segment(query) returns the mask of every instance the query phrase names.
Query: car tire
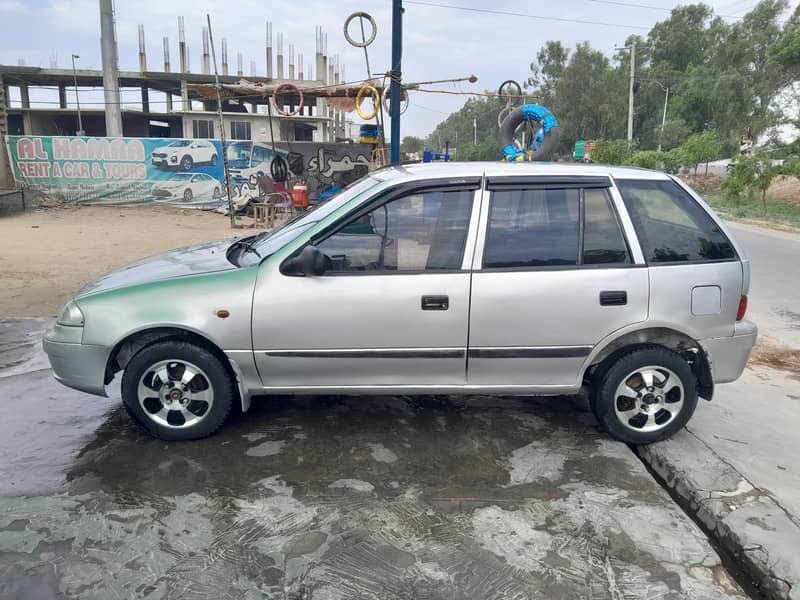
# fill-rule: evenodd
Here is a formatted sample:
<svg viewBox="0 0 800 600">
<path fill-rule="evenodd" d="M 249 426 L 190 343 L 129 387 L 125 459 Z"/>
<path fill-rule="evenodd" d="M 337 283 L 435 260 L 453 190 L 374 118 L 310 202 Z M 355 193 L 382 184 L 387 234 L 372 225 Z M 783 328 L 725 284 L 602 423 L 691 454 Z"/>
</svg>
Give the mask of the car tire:
<svg viewBox="0 0 800 600">
<path fill-rule="evenodd" d="M 191 156 L 185 155 L 181 160 L 180 164 L 180 168 L 184 171 L 188 171 L 192 168 L 193 164 L 193 160 Z"/>
<path fill-rule="evenodd" d="M 217 164 L 218 159 L 216 154 L 217 153 L 213 154 L 210 160 L 210 165 L 212 166 L 216 166 Z"/>
<path fill-rule="evenodd" d="M 193 199 L 193 193 L 191 189 L 188 188 L 184 190 L 183 197 L 184 202 L 191 202 Z"/>
<path fill-rule="evenodd" d="M 169 441 L 178 441 L 199 439 L 215 434 L 228 418 L 237 397 L 234 379 L 224 362 L 207 349 L 195 343 L 177 340 L 169 340 L 148 345 L 135 354 L 126 367 L 122 380 L 122 400 L 128 412 L 144 429 L 157 438 Z"/>
<path fill-rule="evenodd" d="M 662 346 L 651 345 L 636 348 L 621 354 L 614 362 L 599 369 L 589 399 L 592 412 L 600 425 L 616 439 L 633 444 L 647 444 L 668 438 L 685 426 L 693 414 L 697 403 L 697 380 L 689 364 L 678 354 Z"/>
<path fill-rule="evenodd" d="M 221 192 L 219 187 L 214 187 L 212 195 L 212 198 L 216 199 L 220 197 L 221 196 Z"/>
</svg>

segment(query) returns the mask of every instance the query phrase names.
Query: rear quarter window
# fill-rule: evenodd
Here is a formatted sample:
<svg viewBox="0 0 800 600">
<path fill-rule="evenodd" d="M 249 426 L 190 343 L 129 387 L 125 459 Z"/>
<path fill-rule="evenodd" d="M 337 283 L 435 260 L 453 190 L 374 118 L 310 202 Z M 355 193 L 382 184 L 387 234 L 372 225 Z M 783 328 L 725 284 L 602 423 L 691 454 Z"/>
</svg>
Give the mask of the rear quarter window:
<svg viewBox="0 0 800 600">
<path fill-rule="evenodd" d="M 736 254 L 731 243 L 710 215 L 687 193 L 673 181 L 629 180 L 617 180 L 616 183 L 637 233 L 647 263 L 701 262 L 736 259 Z"/>
</svg>

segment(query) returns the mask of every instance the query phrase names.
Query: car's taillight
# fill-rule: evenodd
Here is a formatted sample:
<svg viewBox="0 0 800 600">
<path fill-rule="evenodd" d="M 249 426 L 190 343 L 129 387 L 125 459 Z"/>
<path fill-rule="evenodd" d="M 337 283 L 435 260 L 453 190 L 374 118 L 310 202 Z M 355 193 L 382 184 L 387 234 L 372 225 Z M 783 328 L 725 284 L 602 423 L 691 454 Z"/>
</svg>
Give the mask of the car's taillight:
<svg viewBox="0 0 800 600">
<path fill-rule="evenodd" d="M 737 321 L 741 321 L 744 317 L 746 313 L 748 305 L 748 298 L 746 295 L 742 295 L 740 299 L 738 310 L 736 318 Z"/>
</svg>

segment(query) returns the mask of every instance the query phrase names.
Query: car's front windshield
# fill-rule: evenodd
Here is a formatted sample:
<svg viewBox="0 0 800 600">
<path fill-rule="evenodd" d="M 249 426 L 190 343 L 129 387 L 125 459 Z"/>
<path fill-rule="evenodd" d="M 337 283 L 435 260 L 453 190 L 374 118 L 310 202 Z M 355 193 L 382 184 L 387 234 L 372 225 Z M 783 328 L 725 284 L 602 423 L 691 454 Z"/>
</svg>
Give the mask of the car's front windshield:
<svg viewBox="0 0 800 600">
<path fill-rule="evenodd" d="M 296 238 L 312 226 L 330 215 L 355 197 L 381 183 L 384 179 L 373 175 L 369 175 L 348 186 L 325 202 L 289 221 L 280 227 L 268 233 L 264 233 L 244 241 L 259 253 L 242 251 L 235 258 L 235 262 L 240 266 L 248 266 L 258 263 L 262 259 L 272 254 Z"/>
<path fill-rule="evenodd" d="M 189 145 L 191 141 L 184 140 L 180 140 L 182 141 L 176 141 L 169 144 L 168 143 L 168 147 L 184 147 Z"/>
</svg>

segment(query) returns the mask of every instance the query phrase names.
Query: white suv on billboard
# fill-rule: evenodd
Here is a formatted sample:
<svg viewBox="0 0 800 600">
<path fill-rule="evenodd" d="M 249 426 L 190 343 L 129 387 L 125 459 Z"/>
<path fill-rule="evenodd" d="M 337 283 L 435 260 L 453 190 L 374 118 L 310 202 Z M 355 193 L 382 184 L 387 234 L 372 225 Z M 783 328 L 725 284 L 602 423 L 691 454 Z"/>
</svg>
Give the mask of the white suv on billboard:
<svg viewBox="0 0 800 600">
<path fill-rule="evenodd" d="M 214 166 L 218 163 L 217 148 L 208 140 L 176 140 L 165 146 L 157 148 L 151 155 L 152 164 L 161 169 L 175 168 L 184 171 L 190 171 L 194 165 L 206 164 Z"/>
</svg>

